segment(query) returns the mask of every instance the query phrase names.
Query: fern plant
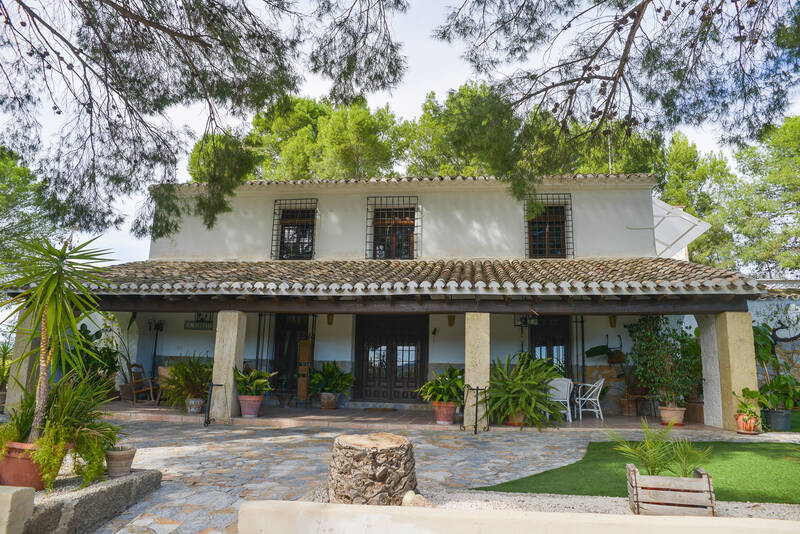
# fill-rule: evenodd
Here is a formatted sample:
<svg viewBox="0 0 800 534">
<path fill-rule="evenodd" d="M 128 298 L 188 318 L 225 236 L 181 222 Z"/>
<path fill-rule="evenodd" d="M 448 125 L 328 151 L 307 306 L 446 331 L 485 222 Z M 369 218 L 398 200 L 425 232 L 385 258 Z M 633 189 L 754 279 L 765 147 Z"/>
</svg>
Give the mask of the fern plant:
<svg viewBox="0 0 800 534">
<path fill-rule="evenodd" d="M 490 379 L 488 393 L 484 400 L 486 407 L 485 417 L 494 418 L 499 421 L 522 416 L 521 429 L 526 425 L 534 425 L 539 429 L 548 426 L 554 426 L 554 421 L 563 421 L 562 406 L 558 403 L 553 401 L 550 394 L 550 382 L 554 379 L 562 376 L 558 369 L 548 361 L 526 357 L 518 358 L 509 354 L 502 363 L 493 362 L 490 369 Z"/>
</svg>

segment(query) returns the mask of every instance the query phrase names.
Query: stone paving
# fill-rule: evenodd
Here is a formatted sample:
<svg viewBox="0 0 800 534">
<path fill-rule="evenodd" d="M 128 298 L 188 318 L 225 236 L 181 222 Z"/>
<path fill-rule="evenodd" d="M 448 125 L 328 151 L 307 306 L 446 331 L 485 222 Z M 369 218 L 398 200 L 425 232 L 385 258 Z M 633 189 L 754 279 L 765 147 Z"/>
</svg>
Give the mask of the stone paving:
<svg viewBox="0 0 800 534">
<path fill-rule="evenodd" d="M 130 422 L 123 425 L 126 435 L 122 441 L 138 448 L 134 468 L 158 468 L 164 473 L 164 481 L 160 489 L 99 529 L 97 533 L 236 533 L 237 509 L 244 500 L 300 499 L 325 481 L 332 439 L 340 433 L 362 433 L 366 430 L 304 429 L 271 429 L 230 426 L 213 426 L 206 429 L 199 425 L 152 422 Z M 607 440 L 603 431 L 493 432 L 478 435 L 430 430 L 396 431 L 414 442 L 420 490 L 424 493 L 427 488 L 467 489 L 507 481 L 571 463 L 582 457 L 589 442 Z M 744 437 L 732 433 L 701 430 L 682 430 L 680 434 L 696 440 L 777 440 L 800 441 L 800 435 L 778 434 Z M 633 438 L 641 433 L 624 430 L 622 434 Z"/>
</svg>

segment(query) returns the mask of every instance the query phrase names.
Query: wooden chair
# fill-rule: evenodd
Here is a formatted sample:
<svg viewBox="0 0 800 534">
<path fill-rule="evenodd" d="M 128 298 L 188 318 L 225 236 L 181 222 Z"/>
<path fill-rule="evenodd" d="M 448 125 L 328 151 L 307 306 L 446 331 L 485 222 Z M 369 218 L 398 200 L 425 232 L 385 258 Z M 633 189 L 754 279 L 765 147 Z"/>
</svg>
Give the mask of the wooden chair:
<svg viewBox="0 0 800 534">
<path fill-rule="evenodd" d="M 157 371 L 156 383 L 158 390 L 154 403 L 155 407 L 159 405 L 166 380 L 171 374 L 170 368 L 166 366 L 158 366 Z"/>
<path fill-rule="evenodd" d="M 154 387 L 152 378 L 146 376 L 142 365 L 137 363 L 128 364 L 128 371 L 130 379 L 129 387 L 131 388 L 132 400 L 132 405 L 135 406 L 137 398 L 139 394 L 148 394 L 148 401 L 154 401 Z"/>
</svg>

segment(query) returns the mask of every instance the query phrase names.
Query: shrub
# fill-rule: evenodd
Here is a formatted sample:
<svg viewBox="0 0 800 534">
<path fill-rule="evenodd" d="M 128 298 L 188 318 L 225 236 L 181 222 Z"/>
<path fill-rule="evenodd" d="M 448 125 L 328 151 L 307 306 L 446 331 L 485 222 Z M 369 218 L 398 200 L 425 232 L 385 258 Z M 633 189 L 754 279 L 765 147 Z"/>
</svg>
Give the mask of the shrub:
<svg viewBox="0 0 800 534">
<path fill-rule="evenodd" d="M 250 370 L 240 371 L 234 367 L 234 377 L 239 395 L 252 396 L 258 396 L 272 390 L 269 380 L 269 378 L 277 374 L 277 372 L 269 373 L 255 369 Z"/>
<path fill-rule="evenodd" d="M 660 402 L 671 407 L 685 405 L 687 398 L 700 378 L 702 369 L 699 347 L 687 331 L 682 328 L 671 326 L 664 316 L 645 316 L 634 324 L 626 325 L 633 343 L 629 356 L 634 367 L 634 375 L 650 393 L 658 396 Z"/>
<path fill-rule="evenodd" d="M 52 387 L 46 403 L 46 422 L 41 437 L 35 441 L 37 448 L 31 455 L 33 461 L 39 465 L 46 488 L 51 490 L 68 450 L 68 444 L 74 445 L 70 452 L 73 458 L 76 474 L 82 477 L 82 487 L 102 478 L 104 469 L 105 451 L 114 446 L 120 429 L 103 419 L 102 406 L 109 401 L 108 396 L 112 384 L 105 378 L 93 376 L 83 376 L 73 371 L 67 374 Z M 19 408 L 10 410 L 8 422 L 0 426 L 0 452 L 3 456 L 7 451 L 7 441 L 26 441 L 32 430 L 35 397 L 27 392 Z"/>
<path fill-rule="evenodd" d="M 617 444 L 613 448 L 631 461 L 648 475 L 660 475 L 667 470 L 677 476 L 691 477 L 695 468 L 708 459 L 712 448 L 698 449 L 684 437 L 674 441 L 670 440 L 672 424 L 662 429 L 650 429 L 646 419 L 642 418 L 641 423 L 643 438 L 640 442 L 629 442 L 616 432 L 608 431 L 609 438 Z"/>
<path fill-rule="evenodd" d="M 464 370 L 448 367 L 443 373 L 437 374 L 430 380 L 425 383 L 418 391 L 423 399 L 430 402 L 454 402 L 461 407 L 463 403 L 464 377 Z"/>
<path fill-rule="evenodd" d="M 340 370 L 336 362 L 324 362 L 321 370 L 312 369 L 309 384 L 311 395 L 318 395 L 323 392 L 337 394 L 349 391 L 353 386 L 354 378 L 352 374 Z"/>
<path fill-rule="evenodd" d="M 546 426 L 554 426 L 553 420 L 561 422 L 563 406 L 551 400 L 550 391 L 550 382 L 554 379 L 562 376 L 558 369 L 550 362 L 529 357 L 524 354 L 507 356 L 503 362 L 493 362 L 490 369 L 490 382 L 487 396 L 485 397 L 486 409 L 485 417 L 494 418 L 501 421 L 521 415 L 523 419 L 521 427 L 532 424 L 540 429 Z"/>
<path fill-rule="evenodd" d="M 212 364 L 198 357 L 184 357 L 177 360 L 169 369 L 169 375 L 164 378 L 162 386 L 166 402 L 171 406 L 185 407 L 185 403 L 188 398 L 207 398 L 208 388 L 212 378 Z"/>
</svg>

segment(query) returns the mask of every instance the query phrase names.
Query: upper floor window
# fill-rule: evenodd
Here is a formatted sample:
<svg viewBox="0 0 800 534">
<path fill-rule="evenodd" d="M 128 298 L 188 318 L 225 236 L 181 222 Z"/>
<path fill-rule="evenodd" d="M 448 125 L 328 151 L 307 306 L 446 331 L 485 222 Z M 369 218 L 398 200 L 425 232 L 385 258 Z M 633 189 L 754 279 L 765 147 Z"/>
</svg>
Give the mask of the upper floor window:
<svg viewBox="0 0 800 534">
<path fill-rule="evenodd" d="M 313 258 L 317 199 L 293 199 L 291 200 L 276 200 L 274 209 L 273 224 L 272 255 L 273 259 L 282 259 L 305 260 Z"/>
<path fill-rule="evenodd" d="M 417 197 L 402 196 L 402 197 L 368 197 L 367 230 L 367 244 L 366 257 L 374 259 L 411 259 L 418 256 L 420 246 L 421 226 L 421 218 Z"/>
<path fill-rule="evenodd" d="M 527 254 L 528 258 L 567 258 L 573 256 L 573 245 L 571 203 L 571 195 L 567 193 L 560 194 L 541 194 L 528 200 L 539 204 L 538 215 L 527 220 L 526 236 Z"/>
</svg>

